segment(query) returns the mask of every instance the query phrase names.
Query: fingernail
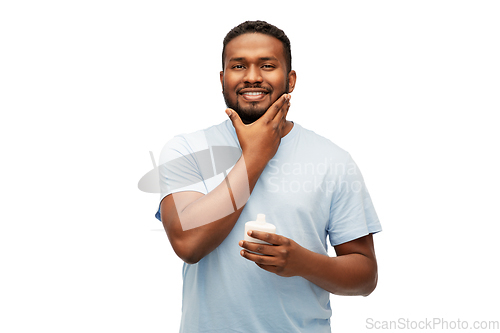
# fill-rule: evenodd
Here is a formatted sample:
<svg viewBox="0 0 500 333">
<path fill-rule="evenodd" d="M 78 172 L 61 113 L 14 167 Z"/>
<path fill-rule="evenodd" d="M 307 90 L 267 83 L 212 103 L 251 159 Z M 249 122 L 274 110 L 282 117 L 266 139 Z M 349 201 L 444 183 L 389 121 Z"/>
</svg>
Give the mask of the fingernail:
<svg viewBox="0 0 500 333">
<path fill-rule="evenodd" d="M 248 231 L 247 235 L 248 234 L 250 237 L 252 235 L 252 231 Z"/>
<path fill-rule="evenodd" d="M 231 111 L 229 109 L 225 109 L 227 110 L 225 111 L 228 116 L 230 117 L 231 115 Z"/>
<path fill-rule="evenodd" d="M 239 244 L 239 246 L 243 246 L 243 241 L 240 241 Z"/>
</svg>

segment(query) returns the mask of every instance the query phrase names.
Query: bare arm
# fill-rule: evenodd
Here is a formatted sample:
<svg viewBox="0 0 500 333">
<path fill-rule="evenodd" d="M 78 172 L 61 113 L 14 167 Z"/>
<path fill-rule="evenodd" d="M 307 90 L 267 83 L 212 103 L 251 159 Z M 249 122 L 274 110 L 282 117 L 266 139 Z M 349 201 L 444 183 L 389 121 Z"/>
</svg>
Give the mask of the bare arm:
<svg viewBox="0 0 500 333">
<path fill-rule="evenodd" d="M 228 197 L 235 192 L 244 192 L 244 186 L 254 187 L 258 178 L 257 172 L 247 184 L 242 178 L 247 177 L 244 160 L 240 158 L 227 177 L 231 186 L 229 191 L 225 181 L 207 195 L 197 192 L 190 191 L 174 193 L 167 196 L 161 201 L 161 215 L 163 224 L 170 242 L 177 255 L 187 263 L 192 264 L 197 262 L 207 254 L 214 250 L 226 237 L 232 229 L 242 211 L 243 207 L 235 211 Z M 221 211 L 229 212 L 226 216 L 219 218 Z"/>
<path fill-rule="evenodd" d="M 341 295 L 360 295 L 367 296 L 375 289 L 377 282 L 377 265 L 373 242 L 373 238 L 371 234 L 334 247 L 338 257 L 331 257 L 311 251 L 301 246 L 294 241 L 284 236 L 262 232 L 252 231 L 252 237 L 261 239 L 274 245 L 267 245 L 241 241 L 239 245 L 248 250 L 267 255 L 265 256 L 255 254 L 242 250 L 241 255 L 247 259 L 253 261 L 261 268 L 283 277 L 296 276 L 301 276 L 320 287 L 334 294 Z"/>
<path fill-rule="evenodd" d="M 286 115 L 289 105 L 289 95 L 283 95 L 274 103 L 260 119 L 249 125 L 244 125 L 236 113 L 228 108 L 228 114 L 235 128 L 242 150 L 242 156 L 235 165 L 224 181 L 212 191 L 205 195 L 198 192 L 180 192 L 168 195 L 162 200 L 160 209 L 163 224 L 172 246 L 176 254 L 187 263 L 191 264 L 197 262 L 217 247 L 227 236 L 234 226 L 260 175 L 269 161 L 277 151 L 286 123 Z M 240 208 L 235 211 L 231 202 L 237 203 Z M 221 211 L 227 212 L 226 216 L 219 218 Z"/>
<path fill-rule="evenodd" d="M 373 243 L 373 238 L 371 234 L 340 245 L 334 247 L 338 257 L 331 257 L 322 255 L 312 252 L 306 255 L 307 260 L 304 269 L 303 277 L 313 283 L 334 294 L 341 295 L 357 295 L 368 296 L 376 287 L 378 276 L 377 269 L 377 265 Z"/>
</svg>

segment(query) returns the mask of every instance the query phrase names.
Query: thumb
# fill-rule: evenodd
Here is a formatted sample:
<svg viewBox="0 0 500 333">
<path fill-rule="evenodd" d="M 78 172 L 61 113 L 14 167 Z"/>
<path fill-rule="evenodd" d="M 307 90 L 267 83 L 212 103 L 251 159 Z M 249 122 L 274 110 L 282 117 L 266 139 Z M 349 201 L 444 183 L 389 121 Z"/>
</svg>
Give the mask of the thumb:
<svg viewBox="0 0 500 333">
<path fill-rule="evenodd" d="M 238 114 L 233 110 L 229 108 L 227 110 L 226 108 L 226 113 L 229 117 L 235 129 L 237 130 L 241 127 L 245 125 L 244 124 Z"/>
</svg>

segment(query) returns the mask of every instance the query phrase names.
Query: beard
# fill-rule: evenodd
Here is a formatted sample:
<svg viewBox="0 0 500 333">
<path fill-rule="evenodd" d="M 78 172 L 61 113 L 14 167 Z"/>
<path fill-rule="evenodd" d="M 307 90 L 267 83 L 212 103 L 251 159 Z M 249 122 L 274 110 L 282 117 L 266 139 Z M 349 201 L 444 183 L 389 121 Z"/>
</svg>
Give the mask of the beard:
<svg viewBox="0 0 500 333">
<path fill-rule="evenodd" d="M 258 107 L 261 102 L 248 102 L 249 106 L 245 107 L 241 106 L 239 102 L 239 91 L 245 88 L 256 88 L 263 89 L 267 91 L 267 96 L 275 91 L 271 88 L 267 88 L 260 85 L 247 85 L 241 88 L 236 91 L 236 97 L 235 101 L 231 101 L 230 94 L 223 87 L 223 94 L 225 102 L 227 107 L 233 109 L 239 116 L 244 124 L 250 124 L 258 120 L 278 98 L 289 91 L 289 81 L 287 77 L 285 88 L 282 93 L 278 93 L 276 99 L 271 101 L 271 103 L 267 106 L 261 107 L 263 106 Z"/>
</svg>

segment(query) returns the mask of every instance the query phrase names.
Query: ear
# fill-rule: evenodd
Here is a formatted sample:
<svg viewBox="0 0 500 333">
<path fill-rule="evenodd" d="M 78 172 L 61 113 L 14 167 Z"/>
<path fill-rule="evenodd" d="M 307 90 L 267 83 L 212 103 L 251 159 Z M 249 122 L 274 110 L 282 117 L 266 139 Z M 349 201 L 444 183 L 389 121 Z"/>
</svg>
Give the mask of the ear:
<svg viewBox="0 0 500 333">
<path fill-rule="evenodd" d="M 220 79 L 223 90 L 224 88 L 224 82 L 223 84 L 224 80 L 224 71 L 220 71 Z"/>
<path fill-rule="evenodd" d="M 289 87 L 288 92 L 292 92 L 294 89 L 296 81 L 296 72 L 293 70 L 292 70 L 288 73 Z"/>
</svg>

